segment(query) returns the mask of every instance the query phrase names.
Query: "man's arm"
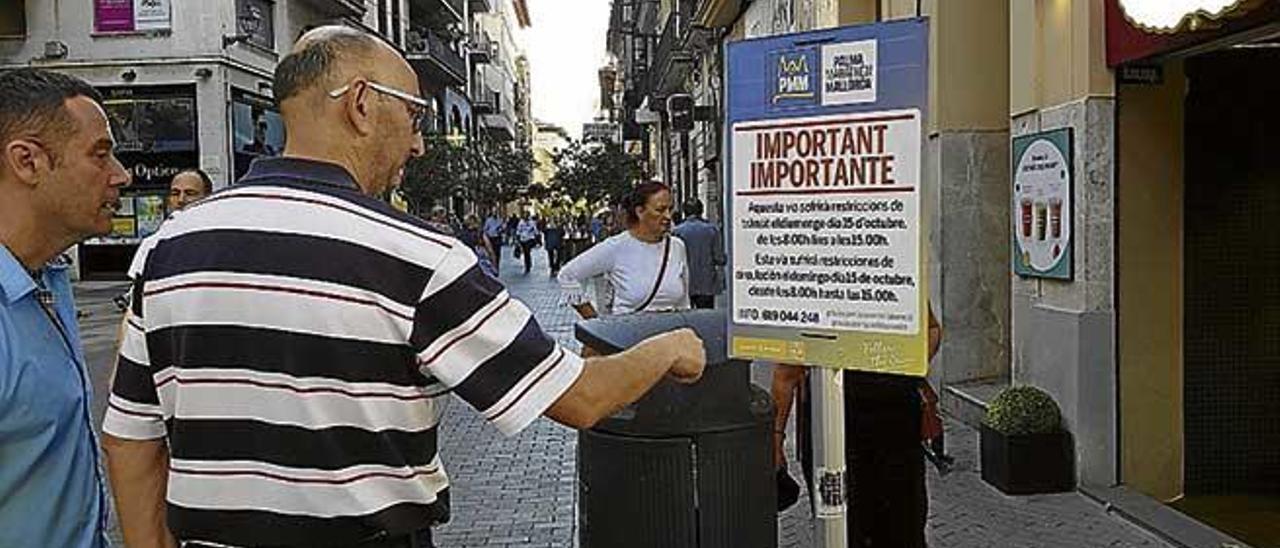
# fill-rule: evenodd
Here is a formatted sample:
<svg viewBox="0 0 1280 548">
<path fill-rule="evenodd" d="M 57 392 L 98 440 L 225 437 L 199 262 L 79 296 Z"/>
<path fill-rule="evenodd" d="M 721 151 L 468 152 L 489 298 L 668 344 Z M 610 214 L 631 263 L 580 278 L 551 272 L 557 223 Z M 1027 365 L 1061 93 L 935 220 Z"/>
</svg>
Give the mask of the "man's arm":
<svg viewBox="0 0 1280 548">
<path fill-rule="evenodd" d="M 771 395 L 775 405 L 773 434 L 774 464 L 775 468 L 783 466 L 786 461 L 783 449 L 784 435 L 797 389 L 807 373 L 807 369 L 802 366 L 777 363 L 773 367 L 771 387 Z"/>
<path fill-rule="evenodd" d="M 167 447 L 163 439 L 149 440 L 128 440 L 103 433 L 102 442 L 106 455 L 108 473 L 125 543 L 128 547 L 177 547 L 176 542 L 168 530 L 166 522 L 166 498 L 169 458 Z"/>
<path fill-rule="evenodd" d="M 675 381 L 691 384 L 699 379 L 705 365 L 705 352 L 702 341 L 691 329 L 682 329 L 649 338 L 627 351 L 615 355 L 588 358 L 577 381 L 546 411 L 545 416 L 571 427 L 581 429 L 588 428 L 644 395 L 665 375 L 670 374 Z"/>
</svg>

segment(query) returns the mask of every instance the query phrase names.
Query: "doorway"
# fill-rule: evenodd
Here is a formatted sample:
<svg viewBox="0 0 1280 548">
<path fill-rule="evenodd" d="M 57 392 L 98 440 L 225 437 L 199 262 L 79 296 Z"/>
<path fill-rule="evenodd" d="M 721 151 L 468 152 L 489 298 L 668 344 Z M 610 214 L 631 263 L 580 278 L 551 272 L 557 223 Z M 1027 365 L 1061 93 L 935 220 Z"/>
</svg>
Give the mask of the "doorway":
<svg viewBox="0 0 1280 548">
<path fill-rule="evenodd" d="M 1247 542 L 1261 546 L 1280 546 L 1280 421 L 1275 409 L 1280 402 L 1280 105 L 1275 101 L 1280 95 L 1280 50 L 1269 43 L 1194 56 L 1186 60 L 1187 92 L 1185 105 L 1184 296 L 1184 497 L 1173 505 L 1177 508 Z"/>
</svg>

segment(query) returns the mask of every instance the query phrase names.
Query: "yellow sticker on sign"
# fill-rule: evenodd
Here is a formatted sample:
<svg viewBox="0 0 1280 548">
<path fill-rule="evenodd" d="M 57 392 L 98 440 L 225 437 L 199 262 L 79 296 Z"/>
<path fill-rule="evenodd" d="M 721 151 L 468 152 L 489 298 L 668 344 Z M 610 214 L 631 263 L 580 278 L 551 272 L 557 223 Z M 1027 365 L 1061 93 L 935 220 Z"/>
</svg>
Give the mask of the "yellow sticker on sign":
<svg viewBox="0 0 1280 548">
<path fill-rule="evenodd" d="M 732 355 L 751 356 L 761 359 L 792 363 L 798 363 L 803 362 L 806 356 L 806 346 L 804 342 L 745 337 L 733 337 L 732 342 Z"/>
</svg>

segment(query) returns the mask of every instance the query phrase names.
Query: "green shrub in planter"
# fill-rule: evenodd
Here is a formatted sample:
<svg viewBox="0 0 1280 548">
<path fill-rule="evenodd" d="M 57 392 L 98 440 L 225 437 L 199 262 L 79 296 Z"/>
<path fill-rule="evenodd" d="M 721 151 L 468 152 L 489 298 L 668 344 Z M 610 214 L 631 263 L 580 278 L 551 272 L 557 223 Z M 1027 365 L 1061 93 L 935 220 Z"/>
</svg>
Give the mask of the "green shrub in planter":
<svg viewBox="0 0 1280 548">
<path fill-rule="evenodd" d="M 1017 386 L 1005 390 L 990 403 L 980 431 L 981 443 L 982 479 L 1007 494 L 1029 494 L 1067 491 L 1074 487 L 1074 451 L 1070 434 L 1063 429 L 1059 408 L 1050 395 L 1039 389 L 1029 386 Z"/>
<path fill-rule="evenodd" d="M 1059 431 L 1061 424 L 1061 416 L 1058 406 L 1051 396 L 1036 387 L 1023 385 L 1005 389 L 989 404 L 984 423 L 993 429 L 1007 435 L 1015 435 L 1049 433 Z"/>
</svg>

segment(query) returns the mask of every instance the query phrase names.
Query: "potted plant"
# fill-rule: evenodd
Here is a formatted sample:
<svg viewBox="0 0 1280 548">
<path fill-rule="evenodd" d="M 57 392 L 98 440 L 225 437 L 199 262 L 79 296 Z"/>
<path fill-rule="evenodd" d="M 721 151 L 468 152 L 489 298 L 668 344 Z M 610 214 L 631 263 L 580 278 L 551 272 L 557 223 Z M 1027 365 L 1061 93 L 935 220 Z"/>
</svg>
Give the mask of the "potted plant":
<svg viewBox="0 0 1280 548">
<path fill-rule="evenodd" d="M 990 404 L 980 430 L 982 467 L 982 479 L 1006 494 L 1015 495 L 1069 491 L 1074 488 L 1074 450 L 1070 435 L 1062 426 L 1059 408 L 1050 395 L 1033 386 L 1015 386 L 1004 390 Z"/>
</svg>

